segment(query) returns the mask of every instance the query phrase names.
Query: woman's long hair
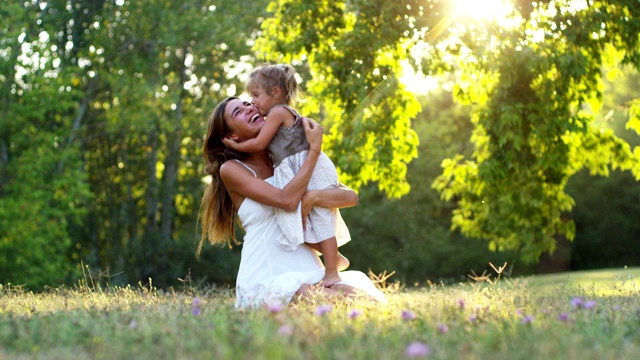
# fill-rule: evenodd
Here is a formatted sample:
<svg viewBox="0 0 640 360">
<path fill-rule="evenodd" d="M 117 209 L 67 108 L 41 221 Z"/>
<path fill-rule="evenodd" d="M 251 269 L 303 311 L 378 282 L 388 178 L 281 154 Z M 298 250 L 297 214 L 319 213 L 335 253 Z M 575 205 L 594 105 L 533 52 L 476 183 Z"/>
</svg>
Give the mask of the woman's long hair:
<svg viewBox="0 0 640 360">
<path fill-rule="evenodd" d="M 211 182 L 206 186 L 200 207 L 199 218 L 202 224 L 201 238 L 196 251 L 198 257 L 207 238 L 212 245 L 221 245 L 226 244 L 230 247 L 234 244 L 239 244 L 235 236 L 234 225 L 236 217 L 233 204 L 220 176 L 220 166 L 229 159 L 239 159 L 243 158 L 242 154 L 227 147 L 221 140 L 232 131 L 224 119 L 226 105 L 230 101 L 238 97 L 229 97 L 217 105 L 209 119 L 206 137 L 203 146 L 203 154 L 205 161 L 205 173 L 211 176 Z"/>
</svg>

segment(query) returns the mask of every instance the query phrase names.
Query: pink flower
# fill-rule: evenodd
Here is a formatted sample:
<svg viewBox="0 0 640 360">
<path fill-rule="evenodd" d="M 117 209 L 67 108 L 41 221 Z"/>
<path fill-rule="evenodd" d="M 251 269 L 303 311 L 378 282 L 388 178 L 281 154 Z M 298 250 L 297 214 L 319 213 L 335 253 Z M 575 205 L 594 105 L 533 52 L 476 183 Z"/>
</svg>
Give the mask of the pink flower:
<svg viewBox="0 0 640 360">
<path fill-rule="evenodd" d="M 522 319 L 522 322 L 525 324 L 531 324 L 533 321 L 534 317 L 532 315 L 528 315 L 526 316 Z"/>
<path fill-rule="evenodd" d="M 405 354 L 406 356 L 411 358 L 420 357 L 425 357 L 429 355 L 430 354 L 430 350 L 429 346 L 421 342 L 415 341 L 408 345 L 405 349 Z"/>
<path fill-rule="evenodd" d="M 332 310 L 332 306 L 330 305 L 321 305 L 315 308 L 315 315 L 320 316 L 322 316 L 328 313 Z"/>
<path fill-rule="evenodd" d="M 402 310 L 402 318 L 405 320 L 413 320 L 417 318 L 417 316 L 412 311 L 408 310 Z"/>
<path fill-rule="evenodd" d="M 350 319 L 353 319 L 362 315 L 362 311 L 355 309 L 351 309 L 348 315 Z"/>
<path fill-rule="evenodd" d="M 459 299 L 458 301 L 458 305 L 460 309 L 464 309 L 465 307 L 465 303 L 464 299 Z"/>
<path fill-rule="evenodd" d="M 287 324 L 283 324 L 278 330 L 278 334 L 281 335 L 286 336 L 284 335 L 289 336 L 293 334 L 293 328 L 292 326 Z"/>
<path fill-rule="evenodd" d="M 449 329 L 448 328 L 446 324 L 439 324 L 437 327 L 441 334 L 442 333 L 447 333 Z"/>
<path fill-rule="evenodd" d="M 273 302 L 275 303 L 270 303 L 266 304 L 266 308 L 269 312 L 273 314 L 279 313 L 283 310 L 283 306 L 281 303 Z"/>
</svg>

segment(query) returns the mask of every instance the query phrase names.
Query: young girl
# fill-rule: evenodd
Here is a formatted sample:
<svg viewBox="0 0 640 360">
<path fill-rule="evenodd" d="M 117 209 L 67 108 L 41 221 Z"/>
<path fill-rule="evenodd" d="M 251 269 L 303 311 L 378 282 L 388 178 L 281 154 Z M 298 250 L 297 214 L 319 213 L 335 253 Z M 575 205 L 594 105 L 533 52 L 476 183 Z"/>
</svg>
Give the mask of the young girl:
<svg viewBox="0 0 640 360">
<path fill-rule="evenodd" d="M 274 164 L 274 174 L 275 186 L 282 189 L 295 175 L 304 161 L 310 148 L 306 138 L 299 113 L 290 106 L 298 100 L 298 84 L 295 78 L 295 69 L 287 64 L 268 65 L 260 66 L 252 71 L 245 88 L 252 97 L 252 102 L 262 116 L 266 116 L 267 120 L 256 138 L 238 143 L 232 138 L 224 139 L 225 144 L 235 150 L 248 153 L 259 151 L 268 148 Z M 323 255 L 326 270 L 322 283 L 327 288 L 342 280 L 337 272 L 349 266 L 348 260 L 339 253 L 337 248 L 350 240 L 349 232 L 337 209 L 313 207 L 309 213 L 308 219 L 302 219 L 302 206 L 298 203 L 297 210 L 293 211 L 275 209 L 277 221 L 283 233 L 277 241 L 286 250 L 292 250 L 305 242 Z M 339 186 L 337 173 L 334 165 L 324 153 L 321 153 L 308 186 L 309 190 L 318 189 L 334 188 Z M 258 116 L 253 116 L 248 122 L 254 121 Z"/>
</svg>

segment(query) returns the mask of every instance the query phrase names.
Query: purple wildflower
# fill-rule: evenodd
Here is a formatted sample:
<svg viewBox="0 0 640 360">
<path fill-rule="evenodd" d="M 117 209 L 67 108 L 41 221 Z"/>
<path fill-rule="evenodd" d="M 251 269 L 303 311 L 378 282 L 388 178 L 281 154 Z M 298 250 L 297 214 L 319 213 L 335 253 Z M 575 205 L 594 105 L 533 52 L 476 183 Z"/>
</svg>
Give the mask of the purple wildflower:
<svg viewBox="0 0 640 360">
<path fill-rule="evenodd" d="M 584 304 L 584 300 L 582 298 L 578 297 L 574 297 L 571 301 L 571 305 L 572 304 L 574 308 L 582 308 Z"/>
<path fill-rule="evenodd" d="M 136 321 L 134 320 L 132 320 L 129 325 L 130 328 L 134 330 L 138 328 L 138 325 Z"/>
<path fill-rule="evenodd" d="M 328 313 L 332 310 L 332 306 L 330 305 L 321 305 L 315 308 L 315 315 L 320 316 L 322 316 Z"/>
<path fill-rule="evenodd" d="M 444 334 L 448 332 L 449 330 L 446 324 L 439 324 L 437 327 L 437 328 L 439 331 L 439 332 Z"/>
<path fill-rule="evenodd" d="M 530 315 L 526 315 L 528 316 L 524 316 L 524 318 L 522 320 L 523 323 L 526 324 L 531 324 L 534 318 L 534 316 Z"/>
<path fill-rule="evenodd" d="M 469 321 L 472 323 L 474 323 L 475 322 L 477 318 L 476 315 L 472 315 L 469 317 Z"/>
<path fill-rule="evenodd" d="M 586 309 L 591 309 L 595 307 L 596 305 L 596 301 L 594 300 L 588 300 L 583 304 L 583 308 Z"/>
<path fill-rule="evenodd" d="M 402 310 L 402 318 L 405 320 L 413 320 L 417 318 L 417 316 L 412 311 L 408 310 Z"/>
<path fill-rule="evenodd" d="M 351 309 L 348 315 L 350 319 L 353 319 L 362 315 L 362 311 L 355 309 Z"/>
<path fill-rule="evenodd" d="M 201 300 L 197 297 L 193 299 L 192 304 L 192 314 L 195 316 L 199 316 L 201 312 L 200 310 Z"/>
<path fill-rule="evenodd" d="M 415 341 L 408 345 L 405 349 L 405 354 L 406 356 L 411 358 L 420 357 L 425 357 L 429 355 L 430 354 L 430 350 L 429 346 L 421 342 Z"/>
<path fill-rule="evenodd" d="M 567 322 L 569 318 L 569 315 L 566 313 L 562 313 L 558 315 L 558 319 L 563 322 Z"/>
</svg>

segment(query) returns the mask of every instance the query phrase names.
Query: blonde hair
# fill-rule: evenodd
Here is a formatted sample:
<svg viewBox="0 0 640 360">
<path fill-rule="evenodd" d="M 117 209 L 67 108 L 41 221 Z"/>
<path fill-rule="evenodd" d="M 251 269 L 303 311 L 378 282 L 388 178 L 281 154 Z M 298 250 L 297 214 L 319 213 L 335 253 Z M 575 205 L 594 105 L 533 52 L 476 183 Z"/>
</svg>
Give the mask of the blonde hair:
<svg viewBox="0 0 640 360">
<path fill-rule="evenodd" d="M 196 252 L 198 257 L 207 238 L 212 245 L 222 245 L 226 244 L 230 247 L 234 244 L 239 244 L 235 236 L 234 227 L 236 216 L 232 201 L 220 176 L 220 166 L 229 159 L 242 159 L 245 155 L 226 147 L 222 139 L 232 131 L 225 121 L 224 114 L 228 102 L 238 98 L 229 97 L 217 105 L 209 119 L 206 137 L 203 146 L 203 154 L 205 161 L 205 173 L 211 176 L 212 180 L 206 187 L 202 199 L 198 218 L 202 223 L 201 227 L 202 231 L 201 237 Z"/>
<path fill-rule="evenodd" d="M 250 93 L 252 89 L 259 88 L 266 92 L 269 95 L 273 95 L 272 89 L 277 86 L 281 88 L 285 95 L 286 104 L 292 106 L 299 102 L 301 96 L 298 83 L 295 77 L 295 69 L 290 64 L 262 64 L 250 72 L 249 78 L 245 85 L 245 90 Z"/>
</svg>

